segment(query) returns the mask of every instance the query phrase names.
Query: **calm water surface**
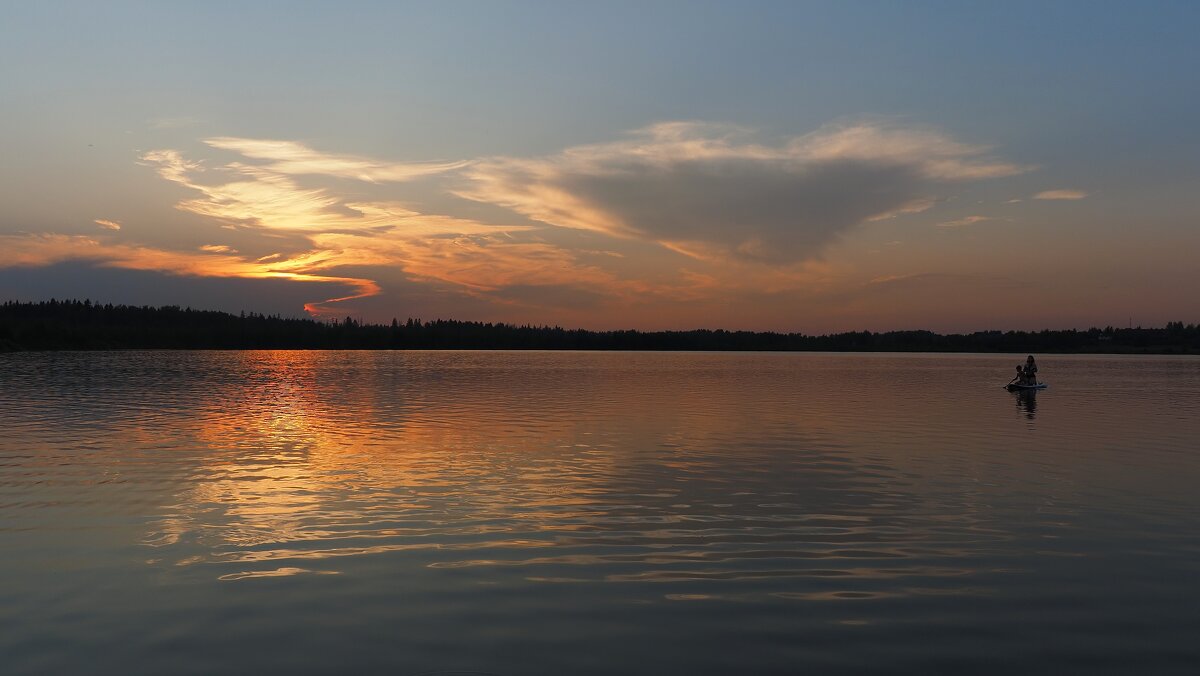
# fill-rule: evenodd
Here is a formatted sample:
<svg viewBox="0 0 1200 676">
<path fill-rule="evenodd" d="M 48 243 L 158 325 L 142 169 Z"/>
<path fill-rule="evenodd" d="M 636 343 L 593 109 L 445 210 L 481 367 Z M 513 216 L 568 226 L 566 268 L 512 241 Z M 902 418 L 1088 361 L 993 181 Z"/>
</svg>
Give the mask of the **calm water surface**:
<svg viewBox="0 0 1200 676">
<path fill-rule="evenodd" d="M 1025 397 L 1000 389 L 1021 356 L 443 352 L 117 352 L 0 355 L 0 673 L 353 673 L 639 674 L 904 672 L 1015 673 L 1198 673 L 1200 655 L 1200 358 L 1044 356 L 1039 366 L 1051 389 Z"/>
</svg>

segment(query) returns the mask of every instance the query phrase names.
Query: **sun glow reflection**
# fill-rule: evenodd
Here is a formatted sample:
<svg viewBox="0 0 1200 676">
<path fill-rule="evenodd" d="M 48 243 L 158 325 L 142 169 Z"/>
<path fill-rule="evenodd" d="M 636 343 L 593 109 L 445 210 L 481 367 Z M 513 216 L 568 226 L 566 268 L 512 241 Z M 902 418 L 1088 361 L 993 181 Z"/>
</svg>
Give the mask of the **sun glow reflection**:
<svg viewBox="0 0 1200 676">
<path fill-rule="evenodd" d="M 577 477 L 585 484 L 565 493 L 542 494 L 538 473 L 517 470 L 527 460 L 500 446 L 494 453 L 480 452 L 480 431 L 513 429 L 502 413 L 480 402 L 444 410 L 419 399 L 397 402 L 351 380 L 344 383 L 316 382 L 331 356 L 318 353 L 279 351 L 245 353 L 240 357 L 255 374 L 254 387 L 214 392 L 212 404 L 199 409 L 184 431 L 199 446 L 224 450 L 204 459 L 185 491 L 144 540 L 154 547 L 175 547 L 188 537 L 203 537 L 205 554 L 178 560 L 180 566 L 332 559 L 365 554 L 418 549 L 470 549 L 494 546 L 498 541 L 520 548 L 520 540 L 504 536 L 512 529 L 499 523 L 478 522 L 472 515 L 503 514 L 513 509 L 507 490 L 536 495 L 508 518 L 549 521 L 550 512 L 586 504 L 588 472 Z M 463 505 L 449 506 L 440 497 L 470 485 L 477 499 Z M 572 425 L 564 420 L 555 435 L 569 436 Z M 221 579 L 247 579 L 249 573 L 237 573 Z M 579 526 L 565 525 L 553 530 L 570 532 Z M 456 458 L 458 449 L 470 455 Z M 218 530 L 205 525 L 220 522 Z"/>
<path fill-rule="evenodd" d="M 352 571 L 370 557 L 396 556 L 429 569 L 508 568 L 540 581 L 566 580 L 591 571 L 607 580 L 639 584 L 706 579 L 709 569 L 736 561 L 758 524 L 785 521 L 790 558 L 813 562 L 790 572 L 747 568 L 736 574 L 747 579 L 842 575 L 858 580 L 970 575 L 963 567 L 910 565 L 906 551 L 868 515 L 838 516 L 847 509 L 872 511 L 855 500 L 920 500 L 904 491 L 873 498 L 875 475 L 895 470 L 880 463 L 913 462 L 902 455 L 863 459 L 831 449 L 811 456 L 793 445 L 821 447 L 826 438 L 851 439 L 856 447 L 888 449 L 886 425 L 865 433 L 852 419 L 829 419 L 822 408 L 762 407 L 772 396 L 742 392 L 742 377 L 723 368 L 659 372 L 658 356 L 645 355 L 635 373 L 611 380 L 568 365 L 532 368 L 527 359 L 547 356 L 444 353 L 355 353 L 278 351 L 238 353 L 223 357 L 190 408 L 126 443 L 161 447 L 167 434 L 172 447 L 205 449 L 177 460 L 186 478 L 143 537 L 170 574 L 211 575 L 229 581 L 312 573 Z M 903 401 L 887 399 L 874 409 L 879 418 L 904 419 Z M 762 438 L 763 444 L 729 457 L 725 446 L 740 438 Z M 966 495 L 962 518 L 970 522 L 983 507 Z M 741 467 L 739 485 L 721 483 L 731 463 Z M 773 477 L 783 471 L 805 485 L 781 487 Z M 807 374 L 816 389 L 833 372 Z M 769 443 L 779 433 L 790 439 L 785 450 Z M 721 543 L 714 549 L 695 546 L 700 542 Z"/>
</svg>

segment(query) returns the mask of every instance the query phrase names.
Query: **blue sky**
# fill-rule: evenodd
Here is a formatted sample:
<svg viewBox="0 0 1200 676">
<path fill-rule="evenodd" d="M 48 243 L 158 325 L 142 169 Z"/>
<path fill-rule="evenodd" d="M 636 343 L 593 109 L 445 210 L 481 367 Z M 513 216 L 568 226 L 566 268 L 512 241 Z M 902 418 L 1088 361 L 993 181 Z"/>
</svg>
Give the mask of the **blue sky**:
<svg viewBox="0 0 1200 676">
<path fill-rule="evenodd" d="M 1137 318 L 1149 324 L 1200 316 L 1200 302 L 1181 289 L 1200 287 L 1196 203 L 1200 50 L 1194 35 L 1200 13 L 1194 3 L 477 3 L 33 3 L 10 6 L 0 32 L 0 87 L 7 111 L 0 129 L 0 296 L 30 298 L 66 293 L 120 302 L 161 302 L 144 279 L 168 278 L 183 304 L 298 314 L 304 310 L 287 284 L 313 290 L 309 311 L 382 320 L 410 315 L 654 328 L 699 325 L 800 330 L 1075 326 Z M 231 278 L 246 292 L 225 293 Z"/>
</svg>

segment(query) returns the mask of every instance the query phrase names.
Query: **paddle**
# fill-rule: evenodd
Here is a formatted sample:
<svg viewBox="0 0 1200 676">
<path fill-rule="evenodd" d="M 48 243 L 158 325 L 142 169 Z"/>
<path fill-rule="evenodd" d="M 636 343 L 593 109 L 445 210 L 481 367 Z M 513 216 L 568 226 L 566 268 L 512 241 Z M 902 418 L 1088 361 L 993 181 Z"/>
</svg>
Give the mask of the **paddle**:
<svg viewBox="0 0 1200 676">
<path fill-rule="evenodd" d="M 1018 374 L 1013 377 L 1005 386 L 1002 386 L 1003 389 L 1008 389 L 1008 387 L 1012 385 L 1022 377 L 1022 373 L 1018 372 Z"/>
</svg>

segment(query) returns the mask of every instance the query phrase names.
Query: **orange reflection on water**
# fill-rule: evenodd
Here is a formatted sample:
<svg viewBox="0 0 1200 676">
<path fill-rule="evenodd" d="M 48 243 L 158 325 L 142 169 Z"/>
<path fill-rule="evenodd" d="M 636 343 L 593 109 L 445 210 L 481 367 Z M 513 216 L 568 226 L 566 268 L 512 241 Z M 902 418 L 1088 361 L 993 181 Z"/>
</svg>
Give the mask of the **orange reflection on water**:
<svg viewBox="0 0 1200 676">
<path fill-rule="evenodd" d="M 420 568 L 482 576 L 519 575 L 530 581 L 604 581 L 623 584 L 715 585 L 772 580 L 770 592 L 794 592 L 793 599 L 851 599 L 898 583 L 930 590 L 953 578 L 1009 574 L 1005 568 L 972 560 L 1007 546 L 1017 536 L 995 517 L 1010 485 L 1038 491 L 1046 503 L 1038 523 L 1049 529 L 1070 528 L 1078 517 L 1081 465 L 1055 467 L 1064 456 L 1053 422 L 1064 401 L 1049 390 L 1038 416 L 1047 411 L 1052 424 L 1036 431 L 993 379 L 1008 364 L 1006 357 L 508 353 L 283 352 L 193 353 L 156 394 L 164 409 L 130 441 L 173 448 L 178 488 L 144 538 L 179 567 L 232 581 L 288 570 L 347 572 L 376 560 L 402 561 Z M 1096 448 L 1133 444 L 1095 420 Z M 943 381 L 968 384 L 944 391 L 925 386 L 935 364 Z"/>
<path fill-rule="evenodd" d="M 588 505 L 591 480 L 611 470 L 612 458 L 606 454 L 584 454 L 586 445 L 571 446 L 581 461 L 570 472 L 538 466 L 541 449 L 512 444 L 508 439 L 516 429 L 503 410 L 472 398 L 431 403 L 421 391 L 404 400 L 393 389 L 355 379 L 358 374 L 337 369 L 337 354 L 281 351 L 231 354 L 253 376 L 249 383 L 238 382 L 206 393 L 209 400 L 176 426 L 189 443 L 209 450 L 167 514 L 145 541 L 160 546 L 178 544 L 188 533 L 204 542 L 205 555 L 185 561 L 311 559 L 411 549 L 492 546 L 501 538 L 505 547 L 533 546 L 534 542 L 502 535 L 540 523 L 559 532 L 581 529 L 579 523 L 555 523 L 555 516 L 587 517 L 587 513 L 568 510 Z M 540 427 L 538 434 L 551 441 L 571 438 L 574 422 L 565 419 Z M 486 543 L 446 542 L 445 537 L 473 539 L 486 535 Z M 398 538 L 426 538 L 400 544 L 370 544 Z M 386 375 L 403 381 L 403 371 Z"/>
</svg>

